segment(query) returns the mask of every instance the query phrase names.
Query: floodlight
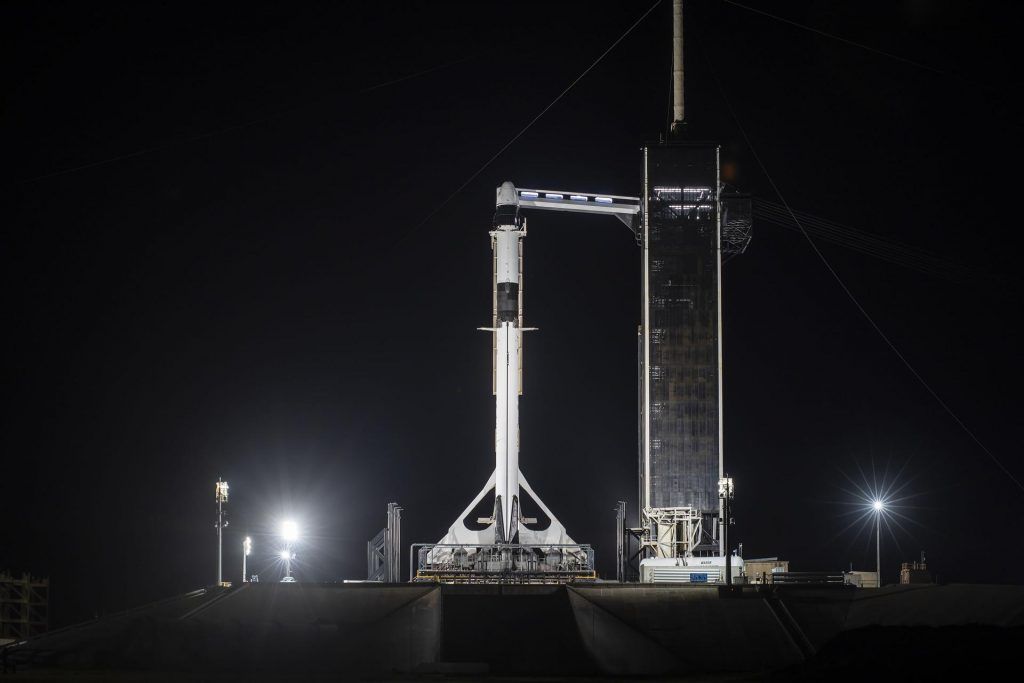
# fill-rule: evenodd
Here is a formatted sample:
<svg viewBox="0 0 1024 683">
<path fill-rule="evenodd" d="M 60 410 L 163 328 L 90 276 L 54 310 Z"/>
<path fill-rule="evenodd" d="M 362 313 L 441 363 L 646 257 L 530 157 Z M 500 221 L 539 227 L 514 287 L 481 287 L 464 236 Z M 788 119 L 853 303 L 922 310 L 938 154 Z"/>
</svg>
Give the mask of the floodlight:
<svg viewBox="0 0 1024 683">
<path fill-rule="evenodd" d="M 245 537 L 243 544 L 244 554 L 247 556 L 251 554 L 252 546 L 252 541 L 250 537 Z"/>
<path fill-rule="evenodd" d="M 280 555 L 282 560 L 288 561 L 294 558 L 290 549 L 286 549 L 281 551 Z"/>
<path fill-rule="evenodd" d="M 281 526 L 281 534 L 284 540 L 291 542 L 296 541 L 299 535 L 299 531 L 297 523 L 293 520 L 285 520 Z"/>
<path fill-rule="evenodd" d="M 228 482 L 217 479 L 215 491 L 216 502 L 220 503 L 224 503 L 228 502 L 229 492 L 229 487 Z"/>
<path fill-rule="evenodd" d="M 874 500 L 872 504 L 873 509 L 877 512 L 881 512 L 885 506 L 883 501 L 879 500 Z"/>
</svg>

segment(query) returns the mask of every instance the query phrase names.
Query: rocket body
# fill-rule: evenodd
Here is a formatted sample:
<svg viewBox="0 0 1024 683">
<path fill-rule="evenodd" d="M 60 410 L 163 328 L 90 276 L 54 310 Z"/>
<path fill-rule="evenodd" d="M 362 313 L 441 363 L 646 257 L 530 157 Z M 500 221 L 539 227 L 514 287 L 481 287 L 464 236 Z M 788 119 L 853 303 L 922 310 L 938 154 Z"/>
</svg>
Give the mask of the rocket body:
<svg viewBox="0 0 1024 683">
<path fill-rule="evenodd" d="M 518 403 L 521 386 L 520 349 L 522 332 L 520 314 L 520 241 L 525 235 L 519 215 L 518 198 L 513 183 L 506 182 L 497 189 L 496 210 L 491 233 L 494 256 L 494 310 L 495 434 L 495 496 L 494 515 L 497 543 L 512 543 L 516 541 L 520 517 L 519 454 L 519 434 Z"/>
<path fill-rule="evenodd" d="M 515 542 L 520 514 L 519 504 L 518 411 L 519 344 L 521 332 L 514 323 L 504 322 L 497 331 L 496 358 L 496 418 L 495 441 L 496 472 L 495 479 L 495 519 L 498 542 Z"/>
<path fill-rule="evenodd" d="M 428 552 L 427 565 L 450 566 L 460 551 L 518 544 L 526 546 L 526 550 L 505 547 L 501 554 L 505 562 L 525 558 L 541 547 L 557 546 L 562 549 L 563 557 L 589 567 L 588 552 L 579 547 L 573 550 L 574 541 L 536 493 L 520 470 L 519 459 L 519 398 L 522 392 L 522 362 L 523 332 L 534 329 L 523 326 L 523 240 L 526 235 L 526 220 L 519 215 L 522 207 L 536 206 L 537 192 L 516 189 L 510 181 L 497 188 L 495 212 L 489 233 L 492 251 L 493 304 L 491 326 L 477 328 L 492 333 L 493 363 L 492 389 L 495 396 L 494 453 L 495 465 L 493 473 L 478 494 L 455 521 L 441 541 Z M 544 529 L 534 528 L 537 519 L 522 516 L 521 490 L 529 494 L 532 502 L 550 521 Z M 493 493 L 493 514 L 489 517 L 475 517 L 476 523 L 487 526 L 472 528 L 467 525 L 478 506 Z M 586 205 L 574 195 L 572 207 Z M 598 205 L 596 199 L 593 206 L 586 204 L 590 212 Z"/>
</svg>

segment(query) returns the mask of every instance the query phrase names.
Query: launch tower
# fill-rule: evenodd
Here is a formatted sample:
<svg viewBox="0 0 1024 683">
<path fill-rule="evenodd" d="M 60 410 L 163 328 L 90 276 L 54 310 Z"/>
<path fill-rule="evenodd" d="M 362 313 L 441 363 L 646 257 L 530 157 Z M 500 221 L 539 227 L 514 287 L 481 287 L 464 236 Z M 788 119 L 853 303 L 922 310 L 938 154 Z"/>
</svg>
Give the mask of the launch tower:
<svg viewBox="0 0 1024 683">
<path fill-rule="evenodd" d="M 655 557 L 675 557 L 681 554 L 719 554 L 718 534 L 713 521 L 719 517 L 718 482 L 723 477 L 721 439 L 722 360 L 721 349 L 721 265 L 718 146 L 707 144 L 664 144 L 644 147 L 644 188 L 641 241 L 643 322 L 640 328 L 640 520 L 651 533 L 649 547 Z"/>
<path fill-rule="evenodd" d="M 725 191 L 720 168 L 720 149 L 716 143 L 682 142 L 684 122 L 682 1 L 673 2 L 673 119 L 668 141 L 643 147 L 643 190 L 640 232 L 642 316 L 638 337 L 639 413 L 639 528 L 633 529 L 640 542 L 640 574 L 643 581 L 729 581 L 733 570 L 726 538 L 733 485 L 724 470 L 722 412 L 723 363 L 722 356 L 722 256 L 741 253 L 750 241 L 750 202 L 747 196 Z M 619 568 L 620 578 L 626 576 L 624 557 Z"/>
</svg>

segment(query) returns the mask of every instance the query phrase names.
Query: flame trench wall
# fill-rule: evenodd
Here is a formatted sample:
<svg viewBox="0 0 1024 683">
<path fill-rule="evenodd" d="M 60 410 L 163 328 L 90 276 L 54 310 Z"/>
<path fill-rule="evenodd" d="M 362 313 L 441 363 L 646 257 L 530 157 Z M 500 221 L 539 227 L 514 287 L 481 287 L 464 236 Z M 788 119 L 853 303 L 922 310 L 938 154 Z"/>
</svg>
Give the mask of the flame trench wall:
<svg viewBox="0 0 1024 683">
<path fill-rule="evenodd" d="M 643 319 L 640 342 L 640 504 L 651 508 L 694 507 L 709 515 L 717 514 L 721 440 L 720 251 L 718 187 L 718 146 L 706 145 L 651 145 L 644 149 L 645 170 L 642 265 Z"/>
</svg>

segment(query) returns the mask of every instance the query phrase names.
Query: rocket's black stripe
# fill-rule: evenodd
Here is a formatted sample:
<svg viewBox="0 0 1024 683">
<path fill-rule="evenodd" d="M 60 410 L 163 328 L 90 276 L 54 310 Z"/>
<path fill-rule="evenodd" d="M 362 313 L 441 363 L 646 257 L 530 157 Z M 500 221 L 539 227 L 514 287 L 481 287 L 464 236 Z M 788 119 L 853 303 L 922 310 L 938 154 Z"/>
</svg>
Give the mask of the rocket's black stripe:
<svg viewBox="0 0 1024 683">
<path fill-rule="evenodd" d="M 518 284 L 510 282 L 499 282 L 497 285 L 497 316 L 499 322 L 513 322 L 518 320 Z"/>
</svg>

